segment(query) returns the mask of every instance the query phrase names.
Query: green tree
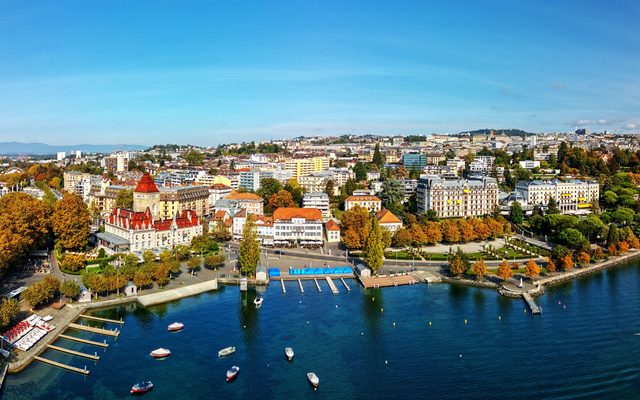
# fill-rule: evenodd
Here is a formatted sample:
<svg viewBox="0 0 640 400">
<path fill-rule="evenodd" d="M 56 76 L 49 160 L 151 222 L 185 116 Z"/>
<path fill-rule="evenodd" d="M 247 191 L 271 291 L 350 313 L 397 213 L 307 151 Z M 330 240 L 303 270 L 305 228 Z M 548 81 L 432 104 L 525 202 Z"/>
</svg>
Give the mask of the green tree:
<svg viewBox="0 0 640 400">
<path fill-rule="evenodd" d="M 187 164 L 194 166 L 198 166 L 203 165 L 205 157 L 205 155 L 204 154 L 200 152 L 195 150 L 191 150 L 183 155 L 182 156 L 183 159 L 189 163 Z"/>
<path fill-rule="evenodd" d="M 260 183 L 260 187 L 256 193 L 264 199 L 267 200 L 272 196 L 282 190 L 283 188 L 282 184 L 277 179 L 271 178 L 263 178 Z"/>
<path fill-rule="evenodd" d="M 255 227 L 255 223 L 252 218 L 247 218 L 243 230 L 242 238 L 239 244 L 238 257 L 241 270 L 249 276 L 254 276 L 258 264 L 260 259 L 260 245 L 257 236 L 257 230 Z"/>
<path fill-rule="evenodd" d="M 383 206 L 387 208 L 402 204 L 404 200 L 404 191 L 402 186 L 399 181 L 392 179 L 388 179 L 383 182 L 382 186 L 382 190 L 380 194 L 380 198 L 382 201 Z"/>
<path fill-rule="evenodd" d="M 81 291 L 80 285 L 76 281 L 72 280 L 66 280 L 61 283 L 60 288 L 60 293 L 66 297 L 70 299 L 75 299 L 80 295 Z"/>
<path fill-rule="evenodd" d="M 509 216 L 510 221 L 517 225 L 521 224 L 523 221 L 523 217 L 524 215 L 523 210 L 519 202 L 515 201 L 511 204 Z"/>
<path fill-rule="evenodd" d="M 0 304 L 0 330 L 4 331 L 4 329 L 9 327 L 14 319 L 17 317 L 20 312 L 20 307 L 18 303 L 15 299 L 8 299 L 4 298 Z"/>
<path fill-rule="evenodd" d="M 296 206 L 301 206 L 304 193 L 303 189 L 299 185 L 297 178 L 292 178 L 284 185 L 284 190 L 288 191 L 291 195 L 294 202 Z"/>
<path fill-rule="evenodd" d="M 190 272 L 191 272 L 199 268 L 201 264 L 202 258 L 200 257 L 193 257 L 187 261 L 187 266 Z"/>
<path fill-rule="evenodd" d="M 198 235 L 192 238 L 191 245 L 191 249 L 197 253 L 202 254 L 206 253 L 212 249 L 213 249 L 217 246 L 210 237 L 206 235 Z"/>
<path fill-rule="evenodd" d="M 224 265 L 225 257 L 223 254 L 211 254 L 213 255 L 206 256 L 204 260 L 206 266 L 210 267 L 211 268 L 216 268 Z"/>
<path fill-rule="evenodd" d="M 384 156 L 381 154 L 380 149 L 379 143 L 376 143 L 372 160 L 372 163 L 377 166 L 379 170 L 381 170 L 384 164 Z"/>
<path fill-rule="evenodd" d="M 334 193 L 335 187 L 334 181 L 332 179 L 328 179 L 326 184 L 325 187 L 325 192 L 329 198 L 330 199 L 334 197 Z"/>
<path fill-rule="evenodd" d="M 379 224 L 377 218 L 372 218 L 371 228 L 366 239 L 364 260 L 365 260 L 373 272 L 376 273 L 382 268 L 384 261 L 384 249 L 382 229 Z"/>
<path fill-rule="evenodd" d="M 549 198 L 548 204 L 547 207 L 547 214 L 559 214 L 560 212 L 557 206 L 557 203 L 555 199 L 553 198 Z"/>
<path fill-rule="evenodd" d="M 606 242 L 606 247 L 612 246 L 616 247 L 619 244 L 620 240 L 619 230 L 615 224 L 611 223 L 612 224 L 609 224 Z"/>
<path fill-rule="evenodd" d="M 89 239 L 91 218 L 89 211 L 86 205 L 80 197 L 71 193 L 65 192 L 63 199 L 58 201 L 55 206 L 52 218 L 52 225 L 53 231 L 56 237 L 56 244 L 64 250 L 81 250 L 86 247 Z"/>
<path fill-rule="evenodd" d="M 560 243 L 565 245 L 570 248 L 575 249 L 581 249 L 587 247 L 589 243 L 588 242 L 581 232 L 573 228 L 569 228 L 564 230 L 560 233 L 558 238 Z"/>
<path fill-rule="evenodd" d="M 365 164 L 361 162 L 357 162 L 353 168 L 353 169 L 355 176 L 356 181 L 365 181 L 367 178 L 367 172 L 369 171 L 369 167 Z"/>
<path fill-rule="evenodd" d="M 139 260 L 138 256 L 132 253 L 128 253 L 128 254 L 124 256 L 123 261 L 124 259 L 124 265 L 128 267 L 136 268 L 139 264 Z"/>
<path fill-rule="evenodd" d="M 117 192 L 115 202 L 115 207 L 118 208 L 129 209 L 133 209 L 133 190 L 121 190 Z"/>
</svg>

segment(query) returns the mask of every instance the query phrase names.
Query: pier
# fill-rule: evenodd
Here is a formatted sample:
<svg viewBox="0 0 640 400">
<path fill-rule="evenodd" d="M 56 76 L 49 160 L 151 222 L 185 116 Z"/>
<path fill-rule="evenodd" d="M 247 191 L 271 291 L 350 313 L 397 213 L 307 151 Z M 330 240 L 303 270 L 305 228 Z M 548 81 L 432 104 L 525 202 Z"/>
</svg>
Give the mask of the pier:
<svg viewBox="0 0 640 400">
<path fill-rule="evenodd" d="M 53 345 L 47 345 L 47 348 L 53 350 L 73 355 L 90 359 L 96 361 L 100 359 L 100 357 L 96 354 L 90 354 L 72 350 L 66 348 Z"/>
<path fill-rule="evenodd" d="M 532 297 L 529 293 L 523 293 L 522 296 L 531 310 L 532 314 L 541 314 L 541 310 Z"/>
<path fill-rule="evenodd" d="M 326 279 L 327 282 L 333 294 L 339 294 L 339 291 L 331 278 L 327 276 Z"/>
<path fill-rule="evenodd" d="M 284 293 L 286 293 L 286 289 L 285 287 L 284 280 L 280 280 L 282 289 L 283 294 Z"/>
<path fill-rule="evenodd" d="M 340 279 L 345 287 L 347 291 L 348 291 L 352 290 L 350 288 L 344 279 L 345 278 L 340 277 Z"/>
<path fill-rule="evenodd" d="M 93 345 L 101 347 L 106 348 L 109 346 L 106 342 L 98 342 L 80 338 L 63 334 L 61 334 L 57 337 L 85 344 Z"/>
<path fill-rule="evenodd" d="M 317 288 L 318 292 L 322 292 L 321 288 L 316 278 L 313 278 L 314 281 Z"/>
<path fill-rule="evenodd" d="M 94 333 L 99 334 L 110 336 L 117 337 L 119 336 L 120 332 L 116 330 L 108 330 L 106 329 L 89 326 L 87 326 L 75 323 L 70 323 L 68 328 L 73 328 L 75 329 L 82 330 Z"/>
<path fill-rule="evenodd" d="M 412 275 L 408 274 L 398 275 L 381 276 L 369 277 L 365 278 L 360 276 L 360 281 L 364 288 L 371 288 L 390 287 L 404 285 L 412 285 L 418 282 Z"/>
<path fill-rule="evenodd" d="M 297 280 L 298 282 L 301 293 L 304 293 L 304 289 L 302 283 L 300 279 Z M 281 282 L 283 282 L 282 280 Z"/>
<path fill-rule="evenodd" d="M 91 320 L 103 322 L 108 323 L 124 324 L 124 320 L 116 320 L 104 318 L 81 314 L 80 316 L 79 314 L 79 318 L 83 318 Z"/>
<path fill-rule="evenodd" d="M 218 283 L 217 278 L 209 281 L 164 291 L 140 296 L 137 297 L 137 301 L 142 305 L 146 307 L 149 306 L 168 302 L 192 296 L 206 292 L 218 289 Z"/>
<path fill-rule="evenodd" d="M 74 372 L 79 373 L 84 375 L 88 375 L 90 371 L 86 369 L 86 367 L 83 369 L 75 367 L 44 358 L 39 356 L 35 356 L 34 359 L 41 362 L 58 367 L 64 369 Z"/>
</svg>

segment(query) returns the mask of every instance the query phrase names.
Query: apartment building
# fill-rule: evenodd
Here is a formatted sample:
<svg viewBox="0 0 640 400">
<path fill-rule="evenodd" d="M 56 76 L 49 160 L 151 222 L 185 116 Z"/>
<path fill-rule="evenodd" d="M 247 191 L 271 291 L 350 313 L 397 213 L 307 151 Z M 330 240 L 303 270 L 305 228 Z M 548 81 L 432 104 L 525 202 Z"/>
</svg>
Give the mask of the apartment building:
<svg viewBox="0 0 640 400">
<path fill-rule="evenodd" d="M 323 233 L 322 214 L 319 209 L 307 208 L 279 208 L 274 211 L 273 217 L 274 229 L 274 244 L 285 243 L 293 243 L 297 242 L 302 245 L 309 244 L 323 244 Z"/>
<path fill-rule="evenodd" d="M 284 169 L 287 170 L 292 171 L 294 177 L 298 178 L 309 175 L 315 172 L 321 172 L 329 169 L 330 161 L 328 157 L 311 157 L 313 158 L 297 159 L 293 159 L 289 160 L 284 163 Z"/>
<path fill-rule="evenodd" d="M 589 213 L 593 203 L 599 202 L 599 184 L 594 181 L 585 181 L 577 180 L 561 181 L 554 179 L 552 180 L 545 180 L 523 181 L 516 184 L 515 190 L 520 193 L 526 200 L 529 205 L 533 205 L 546 206 L 551 198 L 555 200 L 561 213 L 570 214 L 584 214 Z"/>
<path fill-rule="evenodd" d="M 322 192 L 309 192 L 304 194 L 303 199 L 303 208 L 314 208 L 320 210 L 323 218 L 330 218 L 329 197 L 326 193 Z"/>
<path fill-rule="evenodd" d="M 419 179 L 417 190 L 418 213 L 434 210 L 440 218 L 481 216 L 493 213 L 498 203 L 498 187 L 497 182 L 494 178 L 486 177 L 479 179 L 455 179 L 451 180 L 436 176 L 426 176 Z"/>
<path fill-rule="evenodd" d="M 345 211 L 349 211 L 356 206 L 359 206 L 364 208 L 371 212 L 377 212 L 381 210 L 382 205 L 381 200 L 377 196 L 369 195 L 353 195 L 348 197 L 345 201 Z"/>
</svg>

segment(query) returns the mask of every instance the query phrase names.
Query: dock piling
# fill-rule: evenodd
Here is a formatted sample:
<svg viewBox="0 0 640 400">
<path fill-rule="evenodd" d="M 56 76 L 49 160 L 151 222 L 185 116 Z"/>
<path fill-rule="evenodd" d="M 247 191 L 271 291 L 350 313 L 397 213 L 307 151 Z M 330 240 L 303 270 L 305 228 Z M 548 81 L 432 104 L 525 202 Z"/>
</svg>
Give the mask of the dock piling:
<svg viewBox="0 0 640 400">
<path fill-rule="evenodd" d="M 344 279 L 345 278 L 340 277 L 340 279 L 345 287 L 347 291 L 350 291 L 350 288 Z"/>
<path fill-rule="evenodd" d="M 304 289 L 300 279 L 299 278 L 297 279 L 301 293 L 304 293 Z"/>
<path fill-rule="evenodd" d="M 285 287 L 284 280 L 281 279 L 280 282 L 281 282 L 282 292 L 285 293 L 286 293 L 286 289 Z"/>
<path fill-rule="evenodd" d="M 318 292 L 322 292 L 321 288 L 316 278 L 313 278 L 314 281 L 317 288 Z"/>
</svg>

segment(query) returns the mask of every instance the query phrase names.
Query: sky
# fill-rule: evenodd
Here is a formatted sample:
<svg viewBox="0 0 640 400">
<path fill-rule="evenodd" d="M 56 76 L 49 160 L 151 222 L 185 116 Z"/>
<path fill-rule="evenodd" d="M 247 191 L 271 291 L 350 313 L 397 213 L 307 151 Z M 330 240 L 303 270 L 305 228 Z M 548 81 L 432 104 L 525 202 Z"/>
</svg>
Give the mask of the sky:
<svg viewBox="0 0 640 400">
<path fill-rule="evenodd" d="M 305 135 L 453 133 L 482 128 L 520 128 L 531 132 L 570 131 L 578 127 L 625 133 L 640 133 L 640 3 L 635 0 L 597 1 L 487 1 L 347 1 L 342 0 L 296 1 L 188 1 L 136 0 L 74 1 L 0 0 L 0 140 L 62 144 L 143 144 L 170 143 L 206 145 L 246 141 L 259 141 Z"/>
</svg>

